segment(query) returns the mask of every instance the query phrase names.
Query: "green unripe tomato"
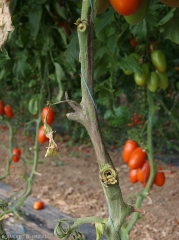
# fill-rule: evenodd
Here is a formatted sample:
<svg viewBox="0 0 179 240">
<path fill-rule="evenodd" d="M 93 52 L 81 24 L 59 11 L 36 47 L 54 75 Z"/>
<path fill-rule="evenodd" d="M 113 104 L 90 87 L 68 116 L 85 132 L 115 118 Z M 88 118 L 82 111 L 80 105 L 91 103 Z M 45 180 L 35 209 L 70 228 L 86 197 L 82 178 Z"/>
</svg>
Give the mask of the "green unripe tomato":
<svg viewBox="0 0 179 240">
<path fill-rule="evenodd" d="M 133 25 L 137 24 L 142 21 L 145 17 L 148 11 L 150 4 L 150 0 L 143 0 L 142 4 L 138 11 L 131 15 L 127 16 L 125 16 L 125 20 L 130 24 Z"/>
<path fill-rule="evenodd" d="M 131 75 L 133 73 L 126 69 L 122 71 L 125 73 L 123 74 L 127 75 Z"/>
<path fill-rule="evenodd" d="M 152 63 L 156 69 L 160 72 L 162 72 L 162 73 L 166 71 L 167 67 L 166 57 L 165 56 L 162 50 L 154 50 L 151 54 L 151 59 Z"/>
<path fill-rule="evenodd" d="M 164 90 L 168 87 L 169 83 L 169 80 L 167 75 L 164 71 L 164 73 L 160 73 L 159 71 L 156 71 L 157 74 L 159 79 L 159 87 Z"/>
<path fill-rule="evenodd" d="M 144 73 L 139 73 L 135 72 L 134 74 L 134 78 L 135 82 L 138 86 L 144 86 L 147 82 L 148 79 L 150 75 L 150 72 L 148 64 L 144 63 L 143 65 L 142 63 L 142 66 Z"/>
<path fill-rule="evenodd" d="M 159 85 L 159 80 L 158 76 L 156 72 L 152 71 L 149 78 L 147 82 L 147 86 L 150 91 L 152 92 L 156 92 Z"/>
</svg>

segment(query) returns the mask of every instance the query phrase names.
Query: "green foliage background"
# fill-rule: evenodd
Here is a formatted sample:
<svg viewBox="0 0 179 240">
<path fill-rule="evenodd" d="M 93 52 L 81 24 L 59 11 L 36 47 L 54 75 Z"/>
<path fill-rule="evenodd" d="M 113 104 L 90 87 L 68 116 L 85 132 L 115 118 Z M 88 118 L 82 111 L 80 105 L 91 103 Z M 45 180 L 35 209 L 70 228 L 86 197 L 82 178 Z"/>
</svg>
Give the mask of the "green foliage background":
<svg viewBox="0 0 179 240">
<path fill-rule="evenodd" d="M 1 61 L 0 80 L 0 97 L 5 102 L 13 106 L 15 112 L 19 122 L 26 122 L 33 117 L 28 110 L 29 101 L 34 98 L 41 92 L 43 92 L 44 100 L 44 106 L 48 100 L 53 102 L 63 100 L 65 91 L 67 91 L 70 98 L 78 102 L 81 100 L 79 50 L 77 33 L 75 23 L 80 15 L 81 1 L 71 0 L 66 1 L 46 0 L 14 0 L 11 7 L 13 25 L 15 29 L 10 35 L 7 43 L 0 56 Z M 179 38 L 179 9 L 172 9 L 162 4 L 155 0 L 152 0 L 147 16 L 143 21 L 136 25 L 130 25 L 125 21 L 124 17 L 119 15 L 111 8 L 98 16 L 95 25 L 95 70 L 94 74 L 95 86 L 95 97 L 105 137 L 112 142 L 117 143 L 116 136 L 120 129 L 124 134 L 124 139 L 126 138 L 127 124 L 130 122 L 131 114 L 135 112 L 142 114 L 147 118 L 148 111 L 145 96 L 142 103 L 139 99 L 141 92 L 141 88 L 137 87 L 133 79 L 133 75 L 128 76 L 124 74 L 123 70 L 127 69 L 131 72 L 142 72 L 142 69 L 134 57 L 128 56 L 133 52 L 137 53 L 142 57 L 144 62 L 149 62 L 152 71 L 153 70 L 148 49 L 151 41 L 158 41 L 160 48 L 166 54 L 168 66 L 167 73 L 170 80 L 170 84 L 168 89 L 164 91 L 158 90 L 158 95 L 175 116 L 178 117 L 178 103 L 175 99 L 179 89 L 179 81 L 178 72 L 173 68 L 179 64 L 178 50 Z M 55 107 L 56 115 L 56 121 L 61 127 L 61 128 L 70 132 L 74 124 L 65 119 L 65 114 L 70 110 L 67 104 L 61 104 Z M 165 122 L 168 118 L 161 109 L 156 120 L 156 127 Z M 86 132 L 76 123 L 75 139 L 80 133 L 80 138 L 86 137 Z M 130 40 L 133 34 L 136 38 L 138 44 L 135 50 L 130 44 Z M 169 92 L 171 94 L 171 98 L 166 97 Z"/>
</svg>

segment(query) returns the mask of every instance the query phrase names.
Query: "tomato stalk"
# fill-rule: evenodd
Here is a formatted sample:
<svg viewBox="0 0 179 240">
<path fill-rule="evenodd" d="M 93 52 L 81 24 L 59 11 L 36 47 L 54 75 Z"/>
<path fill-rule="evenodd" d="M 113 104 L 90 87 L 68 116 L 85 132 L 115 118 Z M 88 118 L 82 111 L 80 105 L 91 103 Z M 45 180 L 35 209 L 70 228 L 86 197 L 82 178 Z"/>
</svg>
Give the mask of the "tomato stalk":
<svg viewBox="0 0 179 240">
<path fill-rule="evenodd" d="M 2 219 L 4 215 L 10 213 L 15 212 L 13 213 L 17 214 L 17 210 L 22 206 L 29 195 L 31 194 L 34 177 L 36 173 L 38 162 L 39 156 L 38 158 L 39 153 L 39 149 L 38 134 L 41 123 L 41 112 L 42 108 L 43 98 L 42 91 L 39 95 L 39 111 L 38 118 L 36 121 L 36 135 L 34 151 L 34 158 L 33 165 L 30 176 L 29 177 L 27 180 L 25 188 L 23 192 L 18 200 L 14 206 L 1 214 L 0 215 L 0 220 Z M 12 142 L 11 140 L 10 143 L 11 141 L 9 149 L 10 149 L 12 153 Z M 12 140 L 12 127 L 8 129 L 11 129 L 10 133 L 11 133 L 10 137 Z M 11 124 L 8 124 L 9 128 L 10 127 L 9 125 Z M 11 160 L 12 158 L 12 154 L 11 155 Z"/>
<path fill-rule="evenodd" d="M 153 121 L 156 110 L 158 110 L 158 109 L 154 104 L 153 95 L 148 89 L 148 96 L 149 110 L 149 114 L 147 124 L 147 151 L 148 159 L 150 163 L 150 174 L 149 178 L 145 187 L 138 196 L 136 202 L 136 208 L 140 208 L 145 197 L 147 196 L 150 189 L 153 183 L 156 173 L 157 170 L 154 162 L 153 149 L 153 142 L 152 135 L 153 125 Z M 133 215 L 133 216 L 127 227 L 128 234 L 130 232 L 132 228 L 139 218 L 139 213 L 137 212 L 136 211 Z"/>
<path fill-rule="evenodd" d="M 124 202 L 119 184 L 118 174 L 111 159 L 103 140 L 99 122 L 97 114 L 97 108 L 94 101 L 94 63 L 93 38 L 94 24 L 96 9 L 98 2 L 98 0 L 91 1 L 93 9 L 91 9 L 90 1 L 82 1 L 82 7 L 81 18 L 76 21 L 80 50 L 80 54 L 79 59 L 81 63 L 81 80 L 82 100 L 80 104 L 69 100 L 66 92 L 66 99 L 70 106 L 73 108 L 74 112 L 66 115 L 69 120 L 77 121 L 81 123 L 86 129 L 90 137 L 93 144 L 96 155 L 97 161 L 99 165 L 100 175 L 100 181 L 102 185 L 106 199 L 108 207 L 109 217 L 105 226 L 105 233 L 108 240 L 120 240 L 120 231 L 126 217 L 130 214 L 135 211 L 134 207 L 129 205 Z M 83 224 L 83 219 L 81 221 Z"/>
</svg>

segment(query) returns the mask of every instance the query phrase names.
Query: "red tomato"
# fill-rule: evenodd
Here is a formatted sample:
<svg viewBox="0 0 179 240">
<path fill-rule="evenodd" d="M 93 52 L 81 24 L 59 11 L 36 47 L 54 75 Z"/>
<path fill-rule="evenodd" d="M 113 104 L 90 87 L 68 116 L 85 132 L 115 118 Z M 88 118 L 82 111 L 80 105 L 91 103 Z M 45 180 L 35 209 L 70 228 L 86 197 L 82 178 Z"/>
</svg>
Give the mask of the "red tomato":
<svg viewBox="0 0 179 240">
<path fill-rule="evenodd" d="M 130 172 L 129 177 L 131 182 L 134 183 L 138 182 L 137 173 L 138 173 L 138 169 L 131 169 Z"/>
<path fill-rule="evenodd" d="M 109 0 L 111 4 L 115 11 L 122 15 L 126 16 L 134 14 L 140 7 L 142 3 L 142 0 Z"/>
<path fill-rule="evenodd" d="M 135 48 L 138 44 L 135 37 L 133 36 L 130 40 L 130 45 Z"/>
<path fill-rule="evenodd" d="M 165 182 L 165 174 L 162 172 L 157 172 L 157 173 L 154 179 L 154 184 L 156 184 L 158 186 L 163 186 Z M 160 166 L 158 166 L 158 170 L 162 170 L 162 167 Z"/>
<path fill-rule="evenodd" d="M 4 114 L 9 118 L 13 118 L 14 115 L 12 107 L 10 105 L 6 105 L 5 107 L 4 105 Z"/>
<path fill-rule="evenodd" d="M 140 147 L 139 147 L 135 149 L 130 156 L 129 160 L 128 165 L 130 169 L 136 169 L 142 167 L 144 163 L 147 156 L 146 152 L 145 151 L 145 150 Z"/>
<path fill-rule="evenodd" d="M 141 168 L 138 169 L 137 176 L 138 181 L 142 183 L 146 183 L 149 177 L 150 173 L 150 165 L 148 161 L 146 160 Z"/>
<path fill-rule="evenodd" d="M 41 126 L 38 133 L 38 139 L 39 143 L 43 144 L 44 143 L 48 141 L 49 140 L 44 133 L 44 126 Z"/>
<path fill-rule="evenodd" d="M 4 114 L 4 104 L 2 100 L 0 100 L 0 115 Z"/>
<path fill-rule="evenodd" d="M 33 206 L 35 210 L 40 210 L 44 208 L 44 203 L 41 201 L 37 201 L 33 203 L 35 204 Z"/>
<path fill-rule="evenodd" d="M 124 162 L 128 163 L 129 161 L 130 156 L 133 151 L 138 147 L 138 143 L 132 140 L 129 140 L 125 143 L 124 148 L 122 154 L 122 155 Z"/>
<path fill-rule="evenodd" d="M 13 154 L 12 161 L 14 162 L 18 162 L 20 158 L 21 154 L 21 150 L 18 148 L 14 148 L 12 152 Z"/>
<path fill-rule="evenodd" d="M 42 121 L 43 123 L 46 116 L 47 115 L 47 122 L 50 126 L 53 122 L 54 120 L 54 112 L 52 108 L 44 107 L 42 111 Z M 48 115 L 46 114 L 48 113 Z"/>
</svg>

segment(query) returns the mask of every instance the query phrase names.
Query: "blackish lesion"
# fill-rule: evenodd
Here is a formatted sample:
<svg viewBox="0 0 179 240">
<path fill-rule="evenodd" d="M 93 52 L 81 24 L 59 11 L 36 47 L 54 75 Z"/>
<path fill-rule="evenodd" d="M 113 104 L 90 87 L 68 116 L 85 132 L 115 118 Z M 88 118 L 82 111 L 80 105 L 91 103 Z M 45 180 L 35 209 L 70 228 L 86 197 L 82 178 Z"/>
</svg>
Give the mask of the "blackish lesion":
<svg viewBox="0 0 179 240">
<path fill-rule="evenodd" d="M 81 20 L 80 18 L 76 20 L 78 21 L 75 22 L 75 24 L 80 32 L 84 32 L 87 28 L 88 22 L 85 20 Z"/>
<path fill-rule="evenodd" d="M 117 183 L 118 182 L 117 179 L 117 175 L 116 170 L 111 167 L 110 165 L 106 164 L 100 173 L 100 179 L 103 183 L 105 187 L 108 187 L 108 185 L 113 185 Z"/>
</svg>

